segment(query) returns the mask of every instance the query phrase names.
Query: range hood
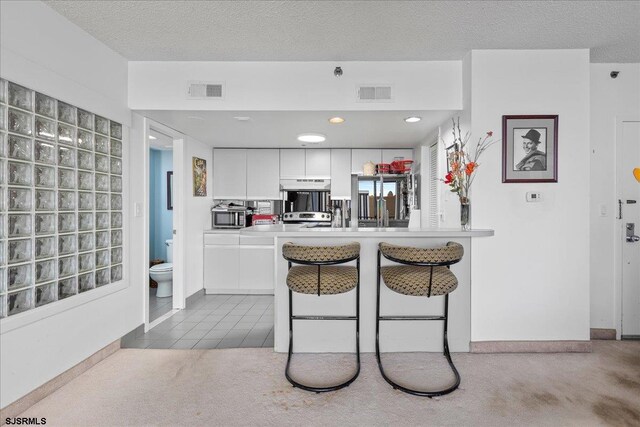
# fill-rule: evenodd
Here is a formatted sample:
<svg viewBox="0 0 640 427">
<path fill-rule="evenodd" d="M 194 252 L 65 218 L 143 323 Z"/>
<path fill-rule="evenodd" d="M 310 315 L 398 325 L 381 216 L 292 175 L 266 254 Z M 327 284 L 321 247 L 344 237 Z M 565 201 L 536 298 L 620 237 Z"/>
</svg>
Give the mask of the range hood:
<svg viewBox="0 0 640 427">
<path fill-rule="evenodd" d="M 280 189 L 283 191 L 307 190 L 312 191 L 330 191 L 330 179 L 281 179 L 280 182 Z"/>
</svg>

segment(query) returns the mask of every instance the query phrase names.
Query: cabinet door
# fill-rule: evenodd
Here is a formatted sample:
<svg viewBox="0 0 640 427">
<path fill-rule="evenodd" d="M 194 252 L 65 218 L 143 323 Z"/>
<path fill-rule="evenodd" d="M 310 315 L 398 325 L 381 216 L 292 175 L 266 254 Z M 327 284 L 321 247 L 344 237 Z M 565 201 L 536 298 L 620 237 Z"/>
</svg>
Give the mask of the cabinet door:
<svg viewBox="0 0 640 427">
<path fill-rule="evenodd" d="M 275 250 L 273 246 L 240 246 L 240 257 L 244 262 L 248 262 L 251 264 L 240 269 L 239 274 L 239 290 L 265 290 L 274 291 L 274 263 L 275 265 L 274 254 Z"/>
<path fill-rule="evenodd" d="M 305 162 L 306 166 L 306 177 L 313 178 L 330 178 L 331 174 L 331 156 L 330 149 L 307 149 Z"/>
<path fill-rule="evenodd" d="M 249 149 L 247 152 L 247 173 L 246 196 L 248 200 L 276 200 L 280 199 L 279 181 L 280 177 L 280 158 L 278 149 Z"/>
<path fill-rule="evenodd" d="M 351 172 L 356 173 L 363 174 L 363 165 L 371 160 L 374 164 L 381 163 L 382 155 L 382 150 L 378 149 L 353 149 L 351 155 Z"/>
<path fill-rule="evenodd" d="M 239 257 L 239 245 L 228 245 L 214 246 L 204 245 L 204 287 L 207 291 L 226 290 L 233 290 L 238 289 Z"/>
<path fill-rule="evenodd" d="M 415 160 L 413 157 L 413 149 L 382 149 L 382 163 L 391 163 L 395 157 L 401 157 L 406 160 Z"/>
<path fill-rule="evenodd" d="M 280 178 L 286 179 L 305 178 L 305 149 L 280 149 Z"/>
<path fill-rule="evenodd" d="M 213 199 L 231 199 L 246 200 L 246 149 L 214 149 L 213 162 Z"/>
<path fill-rule="evenodd" d="M 351 198 L 351 150 L 347 149 L 331 149 L 331 198 L 335 200 Z"/>
</svg>

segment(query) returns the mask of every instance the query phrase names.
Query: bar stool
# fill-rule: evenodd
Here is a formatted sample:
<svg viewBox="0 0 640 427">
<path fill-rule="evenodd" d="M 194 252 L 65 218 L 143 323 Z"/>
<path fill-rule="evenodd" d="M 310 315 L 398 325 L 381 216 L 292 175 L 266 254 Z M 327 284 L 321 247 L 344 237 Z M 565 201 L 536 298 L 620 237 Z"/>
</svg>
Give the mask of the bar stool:
<svg viewBox="0 0 640 427">
<path fill-rule="evenodd" d="M 360 369 L 359 334 L 360 244 L 355 242 L 339 246 L 308 246 L 289 243 L 283 243 L 283 256 L 288 262 L 288 272 L 286 282 L 289 289 L 289 347 L 285 375 L 288 381 L 295 387 L 318 393 L 337 390 L 348 386 L 358 377 Z M 357 367 L 356 373 L 348 380 L 340 384 L 323 387 L 315 387 L 296 382 L 289 373 L 293 350 L 293 320 L 356 320 L 356 345 Z M 317 316 L 293 315 L 293 292 L 304 294 L 333 295 L 348 292 L 356 288 L 356 311 L 355 316 Z M 342 264 L 356 260 L 356 266 L 338 266 Z M 302 264 L 296 266 L 291 264 Z"/>
<path fill-rule="evenodd" d="M 450 270 L 450 266 L 460 261 L 464 252 L 462 245 L 454 242 L 449 242 L 444 246 L 433 248 L 421 248 L 397 246 L 382 242 L 379 246 L 377 266 L 376 345 L 376 356 L 381 375 L 394 388 L 413 395 L 432 397 L 448 394 L 455 390 L 460 385 L 460 376 L 453 362 L 449 351 L 447 334 L 448 312 L 448 299 L 449 293 L 456 289 L 458 284 L 457 278 Z M 400 320 L 444 320 L 443 352 L 455 377 L 455 383 L 451 386 L 442 390 L 430 391 L 415 390 L 401 386 L 392 380 L 385 374 L 380 355 L 379 332 L 380 321 L 397 321 Z M 428 297 L 444 295 L 444 315 L 386 316 L 380 316 L 380 282 L 381 277 L 388 288 L 403 295 Z M 381 267 L 381 256 L 401 265 L 393 265 Z"/>
</svg>

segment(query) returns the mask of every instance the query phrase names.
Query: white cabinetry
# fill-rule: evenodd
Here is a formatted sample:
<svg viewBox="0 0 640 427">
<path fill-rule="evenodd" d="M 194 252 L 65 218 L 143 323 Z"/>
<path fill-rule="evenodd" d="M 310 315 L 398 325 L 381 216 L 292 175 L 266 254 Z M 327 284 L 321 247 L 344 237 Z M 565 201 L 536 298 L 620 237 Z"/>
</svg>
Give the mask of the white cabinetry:
<svg viewBox="0 0 640 427">
<path fill-rule="evenodd" d="M 304 176 L 311 178 L 320 178 L 327 179 L 331 177 L 331 149 L 308 149 L 304 151 L 306 156 L 305 161 L 306 168 Z"/>
<path fill-rule="evenodd" d="M 363 165 L 370 161 L 376 164 L 381 163 L 382 155 L 382 149 L 353 149 L 351 153 L 351 173 L 356 174 L 363 174 Z"/>
<path fill-rule="evenodd" d="M 397 157 L 401 157 L 406 160 L 414 160 L 413 155 L 413 149 L 382 149 L 382 163 L 391 163 Z"/>
<path fill-rule="evenodd" d="M 285 179 L 305 178 L 305 174 L 306 162 L 304 149 L 280 149 L 280 178 Z"/>
<path fill-rule="evenodd" d="M 331 197 L 333 200 L 346 199 L 351 199 L 351 149 L 332 149 L 330 154 L 331 172 Z"/>
<path fill-rule="evenodd" d="M 213 199 L 237 199 L 242 200 L 246 199 L 247 181 L 247 161 L 247 149 L 215 149 L 213 156 Z"/>
<path fill-rule="evenodd" d="M 247 154 L 246 163 L 247 167 L 246 190 L 246 199 L 251 200 L 276 200 L 280 199 L 279 181 L 280 177 L 280 157 L 278 149 L 248 149 Z"/>
<path fill-rule="evenodd" d="M 227 233 L 204 233 L 204 286 L 206 294 L 272 294 L 274 289 L 274 237 L 254 237 L 240 236 L 238 231 Z"/>
</svg>

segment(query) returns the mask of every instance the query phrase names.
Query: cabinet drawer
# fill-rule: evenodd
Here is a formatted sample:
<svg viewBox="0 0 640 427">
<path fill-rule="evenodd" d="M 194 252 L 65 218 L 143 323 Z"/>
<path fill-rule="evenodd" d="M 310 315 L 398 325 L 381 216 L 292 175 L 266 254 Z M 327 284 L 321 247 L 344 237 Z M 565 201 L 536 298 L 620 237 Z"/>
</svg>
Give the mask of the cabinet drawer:
<svg viewBox="0 0 640 427">
<path fill-rule="evenodd" d="M 240 241 L 240 234 L 220 234 L 204 233 L 204 245 L 238 245 Z"/>
<path fill-rule="evenodd" d="M 267 236 L 246 236 L 240 235 L 240 245 L 263 245 L 274 246 L 274 238 Z"/>
</svg>

